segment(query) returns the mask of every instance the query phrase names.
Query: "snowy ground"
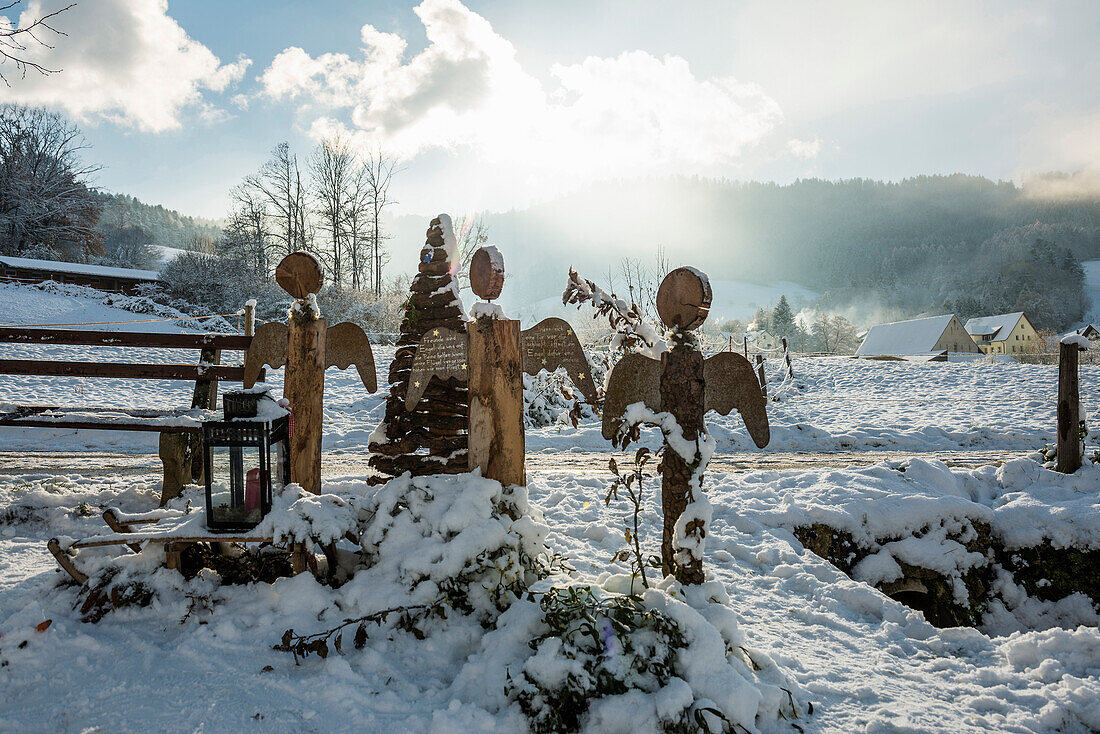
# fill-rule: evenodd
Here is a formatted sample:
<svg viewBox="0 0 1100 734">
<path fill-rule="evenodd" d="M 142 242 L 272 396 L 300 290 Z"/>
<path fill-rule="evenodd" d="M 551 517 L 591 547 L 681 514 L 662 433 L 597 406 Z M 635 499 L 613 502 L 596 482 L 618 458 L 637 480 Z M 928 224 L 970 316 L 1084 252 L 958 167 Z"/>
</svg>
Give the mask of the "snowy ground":
<svg viewBox="0 0 1100 734">
<path fill-rule="evenodd" d="M 1084 732 L 1100 730 L 1100 639 L 1095 611 L 1079 599 L 1052 606 L 1025 599 L 987 618 L 984 629 L 934 629 L 921 616 L 806 551 L 790 532 L 793 524 L 826 516 L 863 517 L 866 525 L 909 527 L 944 507 L 959 515 L 995 518 L 1016 532 L 1060 532 L 1089 547 L 1100 547 L 1100 470 L 1089 468 L 1068 483 L 1021 458 L 1001 468 L 954 469 L 903 454 L 942 450 L 999 450 L 1010 460 L 1054 440 L 1056 367 L 998 363 L 922 364 L 826 359 L 796 361 L 796 379 L 780 387 L 778 364 L 769 376 L 782 401 L 769 403 L 773 451 L 898 451 L 896 460 L 864 468 L 816 468 L 707 474 L 708 491 L 716 511 L 706 546 L 709 572 L 726 587 L 749 645 L 767 652 L 809 692 L 816 713 L 798 724 L 812 732 Z M 158 474 L 40 473 L 30 455 L 24 471 L 0 479 L 0 731 L 294 731 L 439 732 L 514 731 L 515 719 L 488 714 L 484 702 L 456 680 L 475 643 L 451 636 L 417 642 L 402 634 L 355 652 L 295 666 L 287 654 L 271 650 L 284 629 L 319 630 L 340 620 L 342 596 L 303 576 L 251 587 L 221 587 L 212 610 L 194 606 L 185 596 L 151 607 L 114 612 L 95 625 L 80 623 L 74 588 L 64 586 L 44 543 L 52 535 L 80 536 L 103 530 L 99 510 L 111 504 L 132 512 L 154 507 L 160 490 Z M 580 573 L 599 575 L 622 544 L 623 507 L 604 507 L 605 476 L 548 469 L 529 475 L 531 502 L 545 514 L 550 548 L 565 553 Z M 0 402 L 181 407 L 190 401 L 190 384 L 169 382 L 0 377 Z M 366 438 L 381 416 L 383 393 L 368 396 L 352 371 L 326 374 L 325 452 L 364 453 Z M 0 429 L 0 450 L 72 452 L 144 453 L 155 452 L 155 434 Z M 128 320 L 133 313 L 92 313 L 93 306 L 42 297 L 28 310 L 0 296 L 0 324 L 33 313 L 38 322 Z M 594 420 L 575 428 L 564 426 L 529 431 L 528 449 L 541 455 L 609 450 Z M 708 416 L 721 452 L 755 452 L 738 418 Z M 111 360 L 110 350 L 58 347 L 5 347 L 5 355 Z M 1081 380 L 1085 410 L 1093 424 L 1100 404 L 1097 368 L 1084 367 Z M 366 490 L 362 475 L 328 475 L 326 490 Z M 653 503 L 643 517 L 645 541 L 654 549 L 661 526 Z M 149 360 L 197 359 L 176 350 L 149 350 Z M 390 352 L 380 347 L 375 353 L 382 385 Z M 53 624 L 40 634 L 33 628 L 48 618 Z"/>
<path fill-rule="evenodd" d="M 796 359 L 796 379 L 780 387 L 782 375 L 778 359 L 769 364 L 769 381 L 781 400 L 768 404 L 772 439 L 767 451 L 835 452 L 857 450 L 888 450 L 914 452 L 961 449 L 998 449 L 1022 453 L 1054 440 L 1057 366 L 983 362 L 938 364 L 862 361 L 845 358 Z M 3 376 L 0 380 L 0 402 L 70 405 L 153 407 L 190 407 L 191 382 Z M 366 392 L 354 371 L 329 370 L 325 379 L 325 450 L 365 451 L 366 439 L 383 415 L 385 388 L 372 395 Z M 113 450 L 121 452 L 155 452 L 156 435 L 0 428 L 0 445 L 9 450 Z M 557 426 L 528 431 L 528 451 L 607 451 L 598 421 L 590 420 L 575 430 Z M 134 350 L 85 347 L 5 345 L 5 352 L 17 358 L 134 360 Z M 738 416 L 712 415 L 707 419 L 721 452 L 757 452 Z M 1100 429 L 1100 367 L 1081 367 L 1082 405 L 1091 426 Z M 198 362 L 197 351 L 147 349 L 140 354 L 149 361 Z M 375 346 L 379 385 L 384 385 L 393 348 Z M 281 390 L 281 370 L 271 371 L 268 383 L 277 392 Z M 240 359 L 238 354 L 223 354 L 225 364 Z"/>
</svg>

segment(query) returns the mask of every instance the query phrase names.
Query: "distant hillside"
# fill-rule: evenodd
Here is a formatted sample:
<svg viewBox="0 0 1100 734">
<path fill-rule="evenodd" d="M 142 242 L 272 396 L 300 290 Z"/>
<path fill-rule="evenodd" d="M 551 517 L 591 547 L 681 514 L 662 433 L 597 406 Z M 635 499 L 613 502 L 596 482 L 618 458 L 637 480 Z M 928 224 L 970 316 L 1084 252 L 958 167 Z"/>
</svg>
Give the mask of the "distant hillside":
<svg viewBox="0 0 1100 734">
<path fill-rule="evenodd" d="M 114 230 L 137 227 L 149 234 L 154 246 L 188 250 L 198 249 L 205 243 L 210 243 L 222 234 L 221 223 L 211 220 L 188 216 L 159 205 L 145 204 L 131 195 L 97 192 L 103 207 L 96 229 L 105 236 Z"/>
<path fill-rule="evenodd" d="M 1100 196 L 1060 193 L 1049 177 L 1032 188 L 965 175 L 919 177 L 896 183 L 859 179 L 844 181 L 803 180 L 787 185 L 692 178 L 610 183 L 587 188 L 570 196 L 522 210 L 485 215 L 491 241 L 501 246 L 514 284 L 535 300 L 560 292 L 569 264 L 600 281 L 627 256 L 649 262 L 660 245 L 674 265 L 692 264 L 706 271 L 715 280 L 762 282 L 791 281 L 823 294 L 823 304 L 864 322 L 955 309 L 961 316 L 1026 309 L 1042 325 L 1057 329 L 1079 320 L 1088 306 L 1079 261 L 1100 258 Z M 429 217 L 400 217 L 394 222 L 393 267 L 406 270 L 413 266 Z"/>
</svg>

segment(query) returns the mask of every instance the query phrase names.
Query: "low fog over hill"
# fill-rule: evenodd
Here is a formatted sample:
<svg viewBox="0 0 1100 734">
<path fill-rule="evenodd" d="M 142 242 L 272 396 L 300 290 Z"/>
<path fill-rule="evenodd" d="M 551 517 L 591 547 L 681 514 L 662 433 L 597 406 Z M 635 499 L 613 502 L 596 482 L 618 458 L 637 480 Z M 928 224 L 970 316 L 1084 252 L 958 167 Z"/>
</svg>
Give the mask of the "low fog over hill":
<svg viewBox="0 0 1100 734">
<path fill-rule="evenodd" d="M 868 317 L 904 316 L 950 309 L 965 317 L 981 312 L 1023 309 L 1036 314 L 1037 322 L 1057 328 L 1079 319 L 1087 308 L 1079 262 L 1100 257 L 1100 197 L 1073 188 L 1073 177 L 1050 177 L 1022 186 L 968 175 L 918 177 L 894 183 L 858 179 L 847 181 L 804 180 L 787 185 L 685 178 L 594 186 L 570 196 L 524 210 L 483 214 L 491 241 L 503 247 L 514 292 L 521 291 L 529 302 L 559 294 L 570 264 L 595 280 L 606 281 L 625 257 L 651 263 L 661 247 L 674 265 L 693 264 L 715 279 L 768 284 L 788 280 L 823 295 L 825 306 Z M 410 271 L 415 261 L 410 245 L 422 243 L 429 216 L 401 216 L 393 221 L 392 268 Z"/>
</svg>

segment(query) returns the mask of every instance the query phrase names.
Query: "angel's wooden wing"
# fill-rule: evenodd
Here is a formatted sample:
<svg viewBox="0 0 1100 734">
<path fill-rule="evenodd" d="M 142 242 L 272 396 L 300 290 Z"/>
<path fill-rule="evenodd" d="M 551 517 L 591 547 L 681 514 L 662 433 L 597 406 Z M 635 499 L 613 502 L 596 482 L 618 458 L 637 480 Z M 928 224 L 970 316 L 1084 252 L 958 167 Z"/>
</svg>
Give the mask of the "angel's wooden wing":
<svg viewBox="0 0 1100 734">
<path fill-rule="evenodd" d="M 358 325 L 347 321 L 328 328 L 326 338 L 326 367 L 335 366 L 343 370 L 354 364 L 365 388 L 371 393 L 377 391 L 377 379 L 373 354 L 368 337 Z"/>
<path fill-rule="evenodd" d="M 273 368 L 280 368 L 286 364 L 287 344 L 287 325 L 279 322 L 269 322 L 259 326 L 256 330 L 245 356 L 243 385 L 246 389 L 253 387 L 261 373 L 265 364 Z"/>
<path fill-rule="evenodd" d="M 410 411 L 414 409 L 426 390 L 431 378 L 435 376 L 442 380 L 457 378 L 464 382 L 468 380 L 468 338 L 466 334 L 443 328 L 436 328 L 427 332 L 422 338 L 413 361 L 407 388 L 405 402 L 406 409 Z"/>
<path fill-rule="evenodd" d="M 760 383 L 749 361 L 741 355 L 734 352 L 722 352 L 704 360 L 705 402 L 704 410 L 715 410 L 725 416 L 735 409 L 739 411 L 754 442 L 760 448 L 766 447 L 770 440 L 770 432 L 766 410 L 766 400 L 761 392 Z"/>
<path fill-rule="evenodd" d="M 531 328 L 521 332 L 521 343 L 524 373 L 534 375 L 544 368 L 551 374 L 560 367 L 565 367 L 569 378 L 589 403 L 594 403 L 596 397 L 595 389 L 591 380 L 589 364 L 579 340 L 569 323 L 559 318 L 546 318 Z"/>
<path fill-rule="evenodd" d="M 614 438 L 624 413 L 628 405 L 641 401 L 654 412 L 661 411 L 660 382 L 661 362 L 638 354 L 631 354 L 621 359 L 614 367 L 608 381 L 604 400 L 602 434 L 604 438 L 610 440 Z"/>
</svg>

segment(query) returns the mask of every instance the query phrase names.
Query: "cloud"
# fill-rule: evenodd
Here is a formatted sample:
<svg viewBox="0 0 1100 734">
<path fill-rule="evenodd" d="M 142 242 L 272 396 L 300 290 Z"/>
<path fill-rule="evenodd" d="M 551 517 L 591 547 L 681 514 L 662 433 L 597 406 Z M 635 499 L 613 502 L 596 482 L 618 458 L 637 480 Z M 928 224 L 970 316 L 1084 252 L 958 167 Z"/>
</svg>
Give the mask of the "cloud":
<svg viewBox="0 0 1100 734">
<path fill-rule="evenodd" d="M 815 158 L 819 155 L 823 142 L 820 137 L 814 136 L 811 140 L 790 139 L 787 143 L 787 149 L 792 155 L 806 160 L 810 160 Z"/>
<path fill-rule="evenodd" d="M 801 0 L 748 0 L 731 7 L 730 26 L 751 31 L 738 33 L 729 50 L 735 63 L 769 89 L 792 116 L 802 112 L 821 115 L 887 101 L 958 94 L 1020 80 L 1058 65 L 1049 58 L 1027 58 L 1020 52 L 1039 44 L 1051 11 L 1049 5 L 1003 1 L 995 3 L 961 3 L 950 0 L 929 0 L 917 3 L 900 0 L 852 0 L 842 3 L 824 3 Z"/>
<path fill-rule="evenodd" d="M 358 57 L 330 53 L 314 57 L 297 47 L 282 51 L 259 78 L 267 97 L 298 102 L 304 125 L 315 138 L 338 131 L 365 145 L 379 144 L 405 159 L 435 149 L 472 152 L 482 164 L 510 164 L 545 182 L 592 176 L 625 176 L 655 173 L 712 171 L 733 164 L 745 150 L 765 137 L 783 118 L 778 105 L 756 85 L 730 77 L 699 79 L 682 57 L 630 51 L 611 58 L 591 56 L 576 64 L 555 64 L 547 70 L 550 81 L 545 85 L 518 62 L 515 47 L 493 29 L 488 21 L 456 0 L 425 0 L 414 10 L 423 24 L 428 43 L 424 49 L 406 60 L 406 40 L 368 25 L 362 28 L 363 51 Z"/>
<path fill-rule="evenodd" d="M 50 41 L 55 48 L 31 47 L 27 53 L 32 59 L 62 72 L 45 76 L 29 72 L 25 79 L 11 78 L 10 100 L 61 108 L 79 120 L 107 119 L 149 132 L 159 132 L 180 127 L 181 111 L 192 106 L 205 121 L 225 117 L 204 98 L 203 91 L 223 92 L 238 82 L 252 62 L 243 56 L 225 65 L 205 46 L 190 38 L 174 19 L 168 16 L 167 0 L 98 0 L 81 2 L 55 19 L 55 26 L 67 34 Z M 24 23 L 56 8 L 58 0 L 31 0 L 21 16 Z"/>
</svg>

